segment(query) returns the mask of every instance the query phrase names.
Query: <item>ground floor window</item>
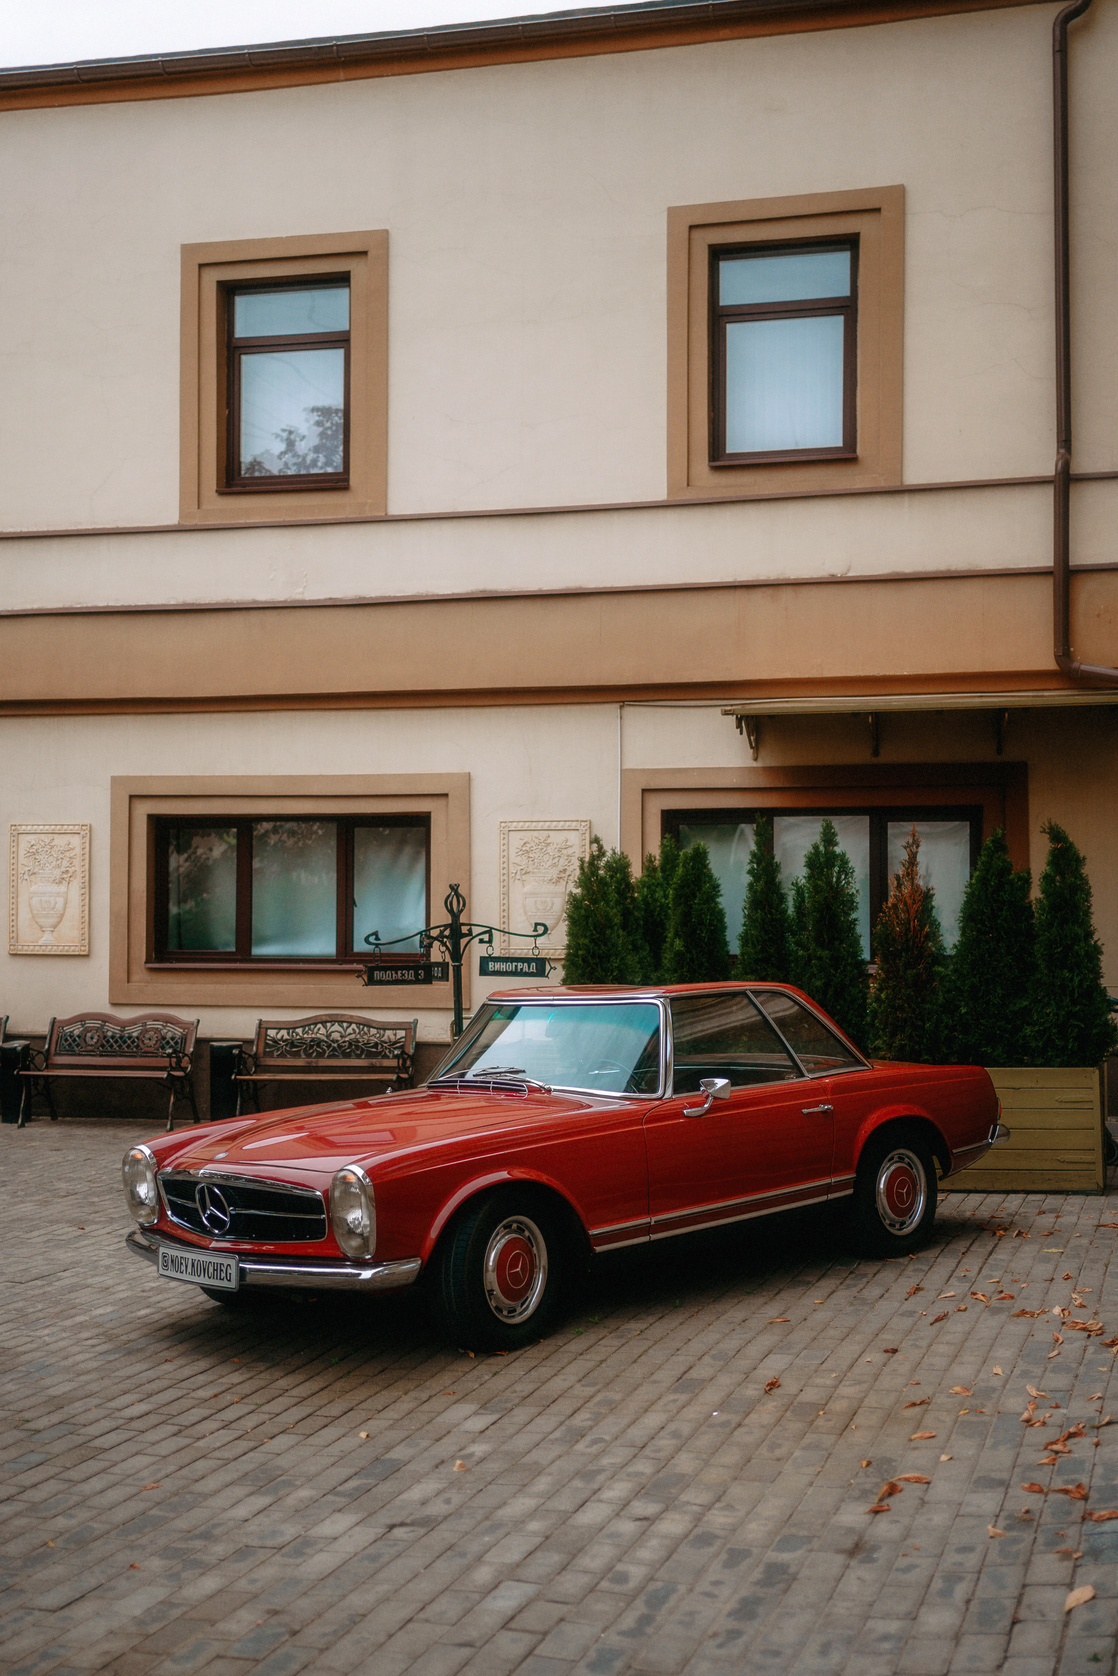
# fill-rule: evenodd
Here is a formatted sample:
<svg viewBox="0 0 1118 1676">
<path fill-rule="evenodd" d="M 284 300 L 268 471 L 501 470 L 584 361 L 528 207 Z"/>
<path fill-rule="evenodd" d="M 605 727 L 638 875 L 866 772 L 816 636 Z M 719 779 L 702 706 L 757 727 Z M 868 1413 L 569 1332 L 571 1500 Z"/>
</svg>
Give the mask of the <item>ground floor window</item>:
<svg viewBox="0 0 1118 1676">
<path fill-rule="evenodd" d="M 375 931 L 386 943 L 406 937 L 398 952 L 419 952 L 414 934 L 428 923 L 430 868 L 430 818 L 424 815 L 388 817 L 209 818 L 172 816 L 154 822 L 155 940 L 157 959 L 344 960 L 367 952 L 364 936 Z"/>
<path fill-rule="evenodd" d="M 933 887 L 945 945 L 950 951 L 956 940 L 963 893 L 982 843 L 983 806 L 888 806 L 863 809 L 847 807 L 786 810 L 780 808 L 664 810 L 661 830 L 672 833 L 684 849 L 699 841 L 707 844 L 713 869 L 721 886 L 731 943 L 735 943 L 745 895 L 747 866 L 754 842 L 754 821 L 759 814 L 772 819 L 772 840 L 786 886 L 802 873 L 805 854 L 817 838 L 824 818 L 834 821 L 840 842 L 854 866 L 859 892 L 861 937 L 866 958 L 870 958 L 870 934 L 903 857 L 903 847 L 914 825 L 921 839 L 920 859 L 924 881 Z"/>
</svg>

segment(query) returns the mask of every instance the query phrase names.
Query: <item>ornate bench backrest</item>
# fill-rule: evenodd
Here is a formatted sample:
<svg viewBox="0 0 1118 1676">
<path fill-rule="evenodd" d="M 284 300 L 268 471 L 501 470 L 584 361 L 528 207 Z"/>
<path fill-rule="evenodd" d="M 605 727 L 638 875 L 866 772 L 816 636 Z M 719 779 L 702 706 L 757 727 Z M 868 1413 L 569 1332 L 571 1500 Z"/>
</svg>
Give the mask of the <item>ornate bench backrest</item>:
<svg viewBox="0 0 1118 1676">
<path fill-rule="evenodd" d="M 359 1069 L 375 1064 L 390 1064 L 405 1072 L 409 1070 L 414 1047 L 415 1027 L 412 1021 L 402 1023 L 373 1020 L 355 1014 L 314 1015 L 290 1021 L 259 1020 L 253 1054 L 258 1071 L 270 1066 L 287 1066 L 310 1062 L 330 1068 L 350 1066 Z"/>
<path fill-rule="evenodd" d="M 47 1067 L 103 1067 L 109 1062 L 126 1062 L 137 1069 L 165 1069 L 188 1070 L 199 1021 L 189 1021 L 170 1014 L 147 1014 L 131 1019 L 122 1019 L 109 1014 L 91 1013 L 52 1021 L 47 1040 Z"/>
</svg>

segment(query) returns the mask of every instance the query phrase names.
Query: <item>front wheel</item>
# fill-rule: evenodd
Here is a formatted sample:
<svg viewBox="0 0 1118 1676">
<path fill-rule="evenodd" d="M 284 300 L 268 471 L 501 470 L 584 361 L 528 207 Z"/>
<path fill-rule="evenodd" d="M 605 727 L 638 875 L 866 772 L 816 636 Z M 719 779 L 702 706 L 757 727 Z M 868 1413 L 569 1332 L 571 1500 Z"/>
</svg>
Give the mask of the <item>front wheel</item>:
<svg viewBox="0 0 1118 1676">
<path fill-rule="evenodd" d="M 923 1139 L 911 1132 L 896 1131 L 879 1141 L 869 1141 L 860 1159 L 855 1182 L 853 1216 L 856 1243 L 865 1254 L 875 1256 L 903 1256 L 924 1244 L 930 1232 L 937 1206 L 938 1188 L 934 1157 Z"/>
<path fill-rule="evenodd" d="M 560 1297 L 560 1242 L 554 1217 L 534 1195 L 503 1190 L 469 1205 L 445 1237 L 433 1274 L 435 1308 L 448 1335 L 465 1348 L 516 1349 L 538 1340 L 554 1320 Z"/>
</svg>

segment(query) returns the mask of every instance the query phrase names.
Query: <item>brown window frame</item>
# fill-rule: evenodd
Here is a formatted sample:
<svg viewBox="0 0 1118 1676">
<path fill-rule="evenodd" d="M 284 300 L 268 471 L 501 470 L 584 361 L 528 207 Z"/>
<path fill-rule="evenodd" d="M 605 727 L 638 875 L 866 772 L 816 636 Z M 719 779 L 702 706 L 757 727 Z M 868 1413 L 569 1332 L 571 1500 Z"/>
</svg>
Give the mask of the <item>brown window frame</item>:
<svg viewBox="0 0 1118 1676">
<path fill-rule="evenodd" d="M 387 508 L 388 235 L 384 230 L 184 244 L 181 251 L 180 524 L 257 524 L 383 516 Z M 235 291 L 309 286 L 346 281 L 350 292 L 350 340 L 346 402 L 348 450 L 345 479 L 315 475 L 240 480 L 230 472 L 229 297 Z"/>
<path fill-rule="evenodd" d="M 859 238 L 855 236 L 839 240 L 800 240 L 775 244 L 715 245 L 709 246 L 710 396 L 710 465 L 718 469 L 738 465 L 857 458 L 857 364 L 858 270 Z M 728 451 L 725 446 L 726 422 L 726 329 L 729 324 L 751 320 L 775 320 L 842 316 L 844 323 L 843 360 L 843 443 L 839 446 L 776 450 Z M 726 259 L 847 250 L 851 258 L 850 294 L 843 298 L 798 299 L 787 303 L 723 304 L 719 301 L 721 263 Z"/>
<path fill-rule="evenodd" d="M 904 261 L 905 189 L 897 185 L 834 192 L 674 206 L 667 210 L 667 492 L 669 499 L 758 497 L 901 485 L 903 476 Z M 711 252 L 856 242 L 858 246 L 855 449 L 835 455 L 797 451 L 789 457 L 755 456 L 718 458 L 712 454 L 711 397 L 712 393 Z"/>
<path fill-rule="evenodd" d="M 311 488 L 349 488 L 351 330 L 300 334 L 274 334 L 266 337 L 238 338 L 235 333 L 235 299 L 240 296 L 314 289 L 345 289 L 353 305 L 348 274 L 315 276 L 301 281 L 291 280 L 252 284 L 238 283 L 223 284 L 220 288 L 225 325 L 226 357 L 226 455 L 223 493 L 297 492 Z M 343 416 L 343 466 L 341 472 L 258 476 L 246 476 L 239 470 L 242 389 L 241 368 L 245 355 L 293 349 L 342 347 L 344 353 Z"/>
<path fill-rule="evenodd" d="M 354 833 L 358 828 L 394 826 L 423 828 L 426 836 L 425 892 L 426 906 L 425 924 L 430 918 L 431 892 L 431 819 L 429 814 L 293 814 L 258 812 L 248 815 L 197 814 L 153 816 L 151 821 L 152 893 L 152 940 L 149 958 L 156 963 L 180 966 L 280 970 L 326 970 L 367 958 L 370 950 L 361 942 L 355 945 L 351 937 L 354 869 Z M 252 826 L 270 820 L 315 822 L 333 821 L 337 829 L 336 934 L 334 955 L 253 956 L 252 950 Z M 237 831 L 236 933 L 234 950 L 172 949 L 168 945 L 170 893 L 169 840 L 171 830 L 186 827 L 202 829 L 222 825 Z"/>
<path fill-rule="evenodd" d="M 790 816 L 814 818 L 860 816 L 869 818 L 869 917 L 871 934 L 889 892 L 887 848 L 889 822 L 967 820 L 970 827 L 970 870 L 973 874 L 983 842 L 984 810 L 982 803 L 924 804 L 900 799 L 895 803 L 860 804 L 833 801 L 811 805 L 772 804 L 760 801 L 747 807 L 739 806 L 664 809 L 661 813 L 661 835 L 671 834 L 678 842 L 681 825 L 745 824 L 763 816 L 772 823 L 776 817 Z M 770 824 L 770 854 L 773 828 Z"/>
</svg>

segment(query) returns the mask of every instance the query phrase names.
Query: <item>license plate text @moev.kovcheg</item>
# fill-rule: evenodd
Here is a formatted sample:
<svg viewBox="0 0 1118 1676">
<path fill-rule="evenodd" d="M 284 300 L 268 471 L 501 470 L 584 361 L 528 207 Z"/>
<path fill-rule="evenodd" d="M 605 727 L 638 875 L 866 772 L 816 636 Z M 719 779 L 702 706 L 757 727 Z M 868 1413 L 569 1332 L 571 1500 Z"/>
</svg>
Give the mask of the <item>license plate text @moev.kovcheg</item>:
<svg viewBox="0 0 1118 1676">
<path fill-rule="evenodd" d="M 235 1255 L 219 1255 L 210 1253 L 177 1251 L 161 1245 L 159 1249 L 157 1271 L 161 1276 L 222 1290 L 237 1290 L 239 1286 L 238 1262 Z"/>
</svg>

